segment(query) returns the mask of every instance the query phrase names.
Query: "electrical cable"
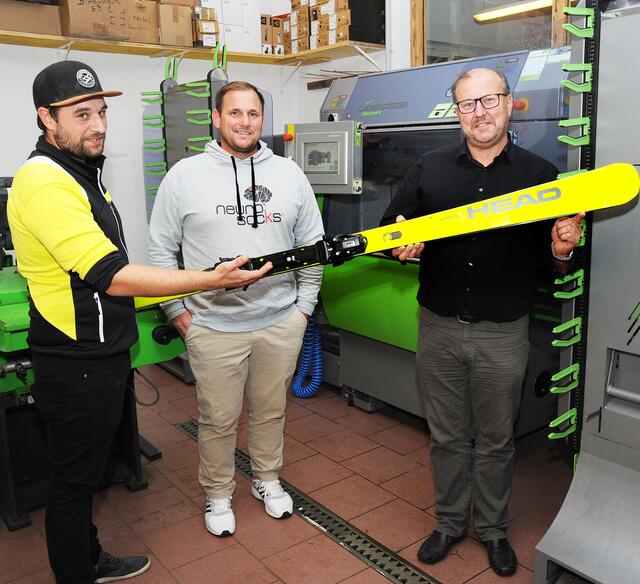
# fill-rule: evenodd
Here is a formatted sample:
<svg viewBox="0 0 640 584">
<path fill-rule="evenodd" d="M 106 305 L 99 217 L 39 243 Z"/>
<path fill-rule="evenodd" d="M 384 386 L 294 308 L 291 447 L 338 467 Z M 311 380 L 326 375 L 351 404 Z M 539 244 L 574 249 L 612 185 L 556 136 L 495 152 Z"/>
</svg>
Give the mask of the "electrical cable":
<svg viewBox="0 0 640 584">
<path fill-rule="evenodd" d="M 309 319 L 303 340 L 302 353 L 298 369 L 291 385 L 292 394 L 296 397 L 305 399 L 314 395 L 318 390 L 321 384 L 323 375 L 323 360 L 320 328 L 316 321 L 315 317 L 313 314 Z M 304 383 L 308 375 L 310 375 L 310 381 L 305 385 Z"/>
<path fill-rule="evenodd" d="M 135 389 L 135 385 L 131 388 L 133 392 L 134 398 L 137 403 L 142 406 L 152 406 L 159 402 L 160 397 L 160 393 L 158 387 L 144 374 L 138 369 L 134 369 L 135 374 L 141 377 L 143 381 L 143 384 L 147 386 L 156 396 L 149 402 L 145 402 L 141 401 L 138 397 Z"/>
</svg>

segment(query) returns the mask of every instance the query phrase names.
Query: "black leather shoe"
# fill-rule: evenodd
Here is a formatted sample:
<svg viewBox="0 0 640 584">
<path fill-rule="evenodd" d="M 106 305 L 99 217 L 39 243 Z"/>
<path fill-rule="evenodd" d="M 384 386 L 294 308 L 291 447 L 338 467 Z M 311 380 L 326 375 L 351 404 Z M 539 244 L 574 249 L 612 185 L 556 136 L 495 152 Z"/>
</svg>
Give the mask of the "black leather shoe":
<svg viewBox="0 0 640 584">
<path fill-rule="evenodd" d="M 487 550 L 490 564 L 495 573 L 500 576 L 508 576 L 515 573 L 517 565 L 517 558 L 506 537 L 504 537 L 483 542 Z"/>
<path fill-rule="evenodd" d="M 448 553 L 453 545 L 465 539 L 467 534 L 458 537 L 450 536 L 434 530 L 430 536 L 422 543 L 417 554 L 419 559 L 423 562 L 429 564 L 435 564 L 444 558 Z"/>
</svg>

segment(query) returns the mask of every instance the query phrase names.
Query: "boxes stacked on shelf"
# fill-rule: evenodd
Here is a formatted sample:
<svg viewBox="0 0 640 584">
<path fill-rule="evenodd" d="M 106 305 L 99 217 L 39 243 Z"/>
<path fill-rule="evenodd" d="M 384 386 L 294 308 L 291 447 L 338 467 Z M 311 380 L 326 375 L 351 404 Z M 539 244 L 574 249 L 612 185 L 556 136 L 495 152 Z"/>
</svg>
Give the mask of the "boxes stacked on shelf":
<svg viewBox="0 0 640 584">
<path fill-rule="evenodd" d="M 290 14 L 288 15 L 284 15 L 280 17 L 281 21 L 282 33 L 284 49 L 284 54 L 291 54 L 292 50 L 291 27 Z"/>
<path fill-rule="evenodd" d="M 129 37 L 128 20 L 128 5 L 131 0 L 95 0 L 91 2 L 84 0 L 60 0 L 60 15 L 62 34 L 66 36 L 101 38 L 113 40 L 125 40 Z"/>
<path fill-rule="evenodd" d="M 131 0 L 128 6 L 128 41 L 137 43 L 158 44 L 159 39 L 158 20 L 158 12 L 156 0 Z"/>
<path fill-rule="evenodd" d="M 216 9 L 207 7 L 197 6 L 194 11 L 193 30 L 193 40 L 194 46 L 215 47 L 220 38 L 220 26 L 217 17 Z"/>
<path fill-rule="evenodd" d="M 36 4 L 15 0 L 0 0 L 0 14 L 2 14 L 2 19 L 0 23 L 0 29 L 4 30 L 53 35 L 60 36 L 62 31 L 59 7 L 40 4 Z"/>
<path fill-rule="evenodd" d="M 294 54 L 303 51 L 309 50 L 310 46 L 310 12 L 308 4 L 295 7 L 292 6 L 292 11 L 290 16 L 291 52 Z"/>
<path fill-rule="evenodd" d="M 385 0 L 292 0 L 290 33 L 292 53 L 328 46 L 348 40 L 380 44 L 385 44 Z M 288 39 L 286 28 L 283 35 L 286 43 Z"/>
<path fill-rule="evenodd" d="M 159 0 L 158 11 L 159 35 L 160 44 L 167 45 L 188 47 L 193 45 L 192 19 L 195 6 L 195 0 Z"/>
</svg>

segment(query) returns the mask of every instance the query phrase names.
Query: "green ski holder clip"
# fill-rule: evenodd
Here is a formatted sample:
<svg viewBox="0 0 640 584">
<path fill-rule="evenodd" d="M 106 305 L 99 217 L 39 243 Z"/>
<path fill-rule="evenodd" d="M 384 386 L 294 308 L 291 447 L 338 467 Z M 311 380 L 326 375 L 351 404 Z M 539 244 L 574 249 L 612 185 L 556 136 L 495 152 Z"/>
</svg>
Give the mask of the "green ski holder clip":
<svg viewBox="0 0 640 584">
<path fill-rule="evenodd" d="M 551 344 L 555 347 L 568 347 L 573 345 L 580 341 L 582 337 L 581 333 L 582 329 L 582 317 L 577 317 L 567 322 L 560 324 L 552 329 L 552 333 L 556 334 L 564 332 L 568 330 L 574 329 L 575 334 L 571 337 L 567 339 L 554 339 Z"/>
<path fill-rule="evenodd" d="M 592 64 L 564 64 L 562 67 L 563 71 L 568 72 L 583 72 L 584 74 L 582 83 L 577 83 L 568 79 L 560 81 L 561 86 L 579 93 L 592 92 Z"/>
<path fill-rule="evenodd" d="M 207 143 L 213 140 L 213 136 L 203 136 L 201 137 L 197 137 L 187 138 L 188 145 L 187 148 L 190 151 L 201 152 L 205 152 L 205 146 L 195 146 L 190 143 L 198 143 L 203 142 Z"/>
<path fill-rule="evenodd" d="M 171 79 L 177 83 L 178 74 L 178 70 L 183 57 L 168 57 L 165 62 L 165 66 L 164 75 L 165 80 Z"/>
<path fill-rule="evenodd" d="M 164 128 L 164 115 L 144 115 L 143 118 L 143 126 L 149 128 L 159 129 Z"/>
<path fill-rule="evenodd" d="M 562 28 L 568 32 L 579 38 L 594 38 L 594 20 L 595 12 L 593 8 L 569 7 L 565 7 L 563 10 L 564 14 L 571 16 L 584 16 L 586 19 L 585 28 L 580 28 L 571 23 L 562 24 Z"/>
<path fill-rule="evenodd" d="M 198 98 L 209 98 L 211 95 L 210 86 L 209 82 L 189 82 L 184 84 L 185 87 L 194 88 L 200 88 L 200 90 L 191 89 L 185 92 L 187 95 Z"/>
<path fill-rule="evenodd" d="M 226 72 L 227 66 L 227 51 L 226 44 L 217 43 L 213 51 L 212 69 L 221 69 Z"/>
<path fill-rule="evenodd" d="M 551 381 L 555 382 L 559 381 L 568 376 L 571 376 L 571 382 L 563 386 L 557 385 L 550 387 L 549 392 L 555 394 L 565 394 L 577 388 L 579 383 L 578 381 L 580 369 L 580 363 L 575 363 L 552 376 Z"/>
<path fill-rule="evenodd" d="M 156 152 L 162 152 L 166 151 L 166 144 L 164 138 L 158 138 L 154 139 L 145 139 L 144 142 L 143 149 L 147 151 Z M 159 146 L 152 146 L 152 144 L 159 144 Z"/>
<path fill-rule="evenodd" d="M 587 117 L 583 117 L 579 118 L 574 118 L 565 120 L 561 120 L 558 124 L 559 127 L 575 127 L 582 126 L 582 135 L 578 137 L 573 137 L 565 135 L 561 135 L 556 138 L 560 141 L 571 146 L 585 146 L 589 144 L 590 140 L 590 119 Z"/>
<path fill-rule="evenodd" d="M 153 187 L 146 187 L 145 190 L 147 193 L 147 197 L 151 198 L 155 198 L 156 195 L 159 188 L 160 187 L 157 186 Z"/>
<path fill-rule="evenodd" d="M 145 163 L 144 165 L 148 173 L 152 175 L 165 175 L 167 172 L 167 162 L 153 162 L 151 163 Z M 155 168 L 159 170 L 151 170 Z"/>
<path fill-rule="evenodd" d="M 552 440 L 564 438 L 576 431 L 577 425 L 577 409 L 574 407 L 550 422 L 548 426 L 553 429 L 568 421 L 570 425 L 564 430 L 557 432 L 552 432 L 547 435 L 548 439 Z"/>
<path fill-rule="evenodd" d="M 582 267 L 576 271 L 561 278 L 554 279 L 554 285 L 562 285 L 571 282 L 575 282 L 575 287 L 568 291 L 560 290 L 553 293 L 554 298 L 559 299 L 573 299 L 583 294 L 584 290 L 584 269 Z"/>
<path fill-rule="evenodd" d="M 147 91 L 140 93 L 141 97 L 141 101 L 146 104 L 152 104 L 163 105 L 163 95 L 161 91 Z"/>
<path fill-rule="evenodd" d="M 202 118 L 187 117 L 186 121 L 189 123 L 199 125 L 211 125 L 211 111 L 208 109 L 201 109 L 197 110 L 190 110 L 186 111 L 186 116 L 206 116 Z"/>
</svg>

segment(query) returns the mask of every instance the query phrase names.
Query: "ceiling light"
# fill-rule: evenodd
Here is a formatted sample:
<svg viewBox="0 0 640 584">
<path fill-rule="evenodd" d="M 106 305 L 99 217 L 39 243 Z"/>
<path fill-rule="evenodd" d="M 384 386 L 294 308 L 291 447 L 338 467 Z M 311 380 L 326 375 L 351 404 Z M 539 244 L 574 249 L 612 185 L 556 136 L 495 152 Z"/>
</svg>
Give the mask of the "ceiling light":
<svg viewBox="0 0 640 584">
<path fill-rule="evenodd" d="M 496 20 L 543 9 L 549 8 L 553 5 L 553 0 L 527 0 L 482 11 L 475 14 L 473 18 L 476 22 L 481 23 Z"/>
</svg>

